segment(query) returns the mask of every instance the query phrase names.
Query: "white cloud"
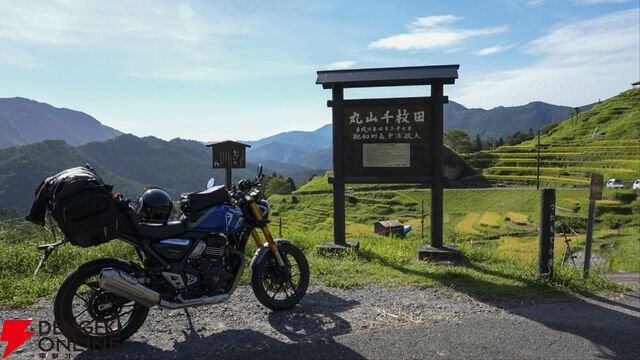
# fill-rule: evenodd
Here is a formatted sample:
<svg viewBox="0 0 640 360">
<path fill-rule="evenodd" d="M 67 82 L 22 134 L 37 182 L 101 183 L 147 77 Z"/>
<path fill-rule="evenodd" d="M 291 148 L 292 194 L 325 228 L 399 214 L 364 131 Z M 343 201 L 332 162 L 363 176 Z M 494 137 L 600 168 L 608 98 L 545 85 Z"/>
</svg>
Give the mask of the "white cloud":
<svg viewBox="0 0 640 360">
<path fill-rule="evenodd" d="M 411 25 L 418 28 L 427 27 L 434 27 L 443 24 L 453 23 L 454 22 L 462 19 L 462 17 L 451 15 L 436 15 L 438 16 L 433 16 L 417 18 Z"/>
<path fill-rule="evenodd" d="M 346 69 L 350 68 L 354 66 L 356 62 L 351 60 L 344 60 L 346 61 L 341 61 L 333 62 L 326 67 L 330 70 L 335 70 Z"/>
<path fill-rule="evenodd" d="M 46 64 L 48 59 L 38 59 L 36 53 L 55 48 L 70 53 L 88 54 L 111 60 L 114 65 L 120 67 L 121 73 L 157 79 L 198 80 L 208 81 L 229 78 L 229 65 L 237 63 L 232 59 L 242 57 L 244 49 L 238 49 L 227 45 L 229 40 L 244 40 L 255 37 L 258 32 L 250 19 L 238 20 L 214 11 L 196 11 L 187 3 L 158 2 L 150 0 L 129 1 L 115 0 L 111 1 L 65 1 L 43 2 L 32 1 L 16 2 L 0 1 L 0 52 L 7 48 L 18 48 L 22 50 L 24 59 L 29 59 Z M 246 76 L 246 72 L 237 71 L 238 76 Z"/>
<path fill-rule="evenodd" d="M 495 34 L 507 31 L 507 26 L 490 27 L 470 29 L 443 26 L 459 20 L 463 18 L 452 15 L 441 15 L 418 18 L 408 26 L 409 32 L 384 38 L 374 41 L 369 44 L 369 48 L 404 50 L 421 50 L 441 48 L 445 48 L 459 43 L 470 38 Z"/>
<path fill-rule="evenodd" d="M 582 105 L 596 101 L 602 97 L 614 95 L 629 87 L 630 83 L 640 78 L 640 18 L 638 8 L 614 13 L 564 26 L 551 31 L 546 35 L 531 42 L 525 48 L 526 53 L 541 57 L 531 65 L 507 71 L 500 71 L 467 79 L 461 78 L 461 83 L 467 81 L 467 85 L 459 89 L 451 88 L 456 95 L 451 98 L 467 106 L 476 106 L 488 108 L 500 105 L 518 105 L 537 100 L 566 105 Z"/>
<path fill-rule="evenodd" d="M 590 5 L 609 4 L 615 4 L 631 2 L 633 0 L 572 0 L 572 3 L 579 5 Z"/>
<path fill-rule="evenodd" d="M 510 49 L 515 45 L 496 45 L 494 46 L 485 48 L 478 50 L 474 52 L 476 55 L 484 56 L 491 55 L 506 51 L 506 50 Z"/>
<path fill-rule="evenodd" d="M 528 6 L 531 7 L 535 7 L 543 5 L 546 1 L 544 0 L 528 0 L 527 3 Z"/>
</svg>

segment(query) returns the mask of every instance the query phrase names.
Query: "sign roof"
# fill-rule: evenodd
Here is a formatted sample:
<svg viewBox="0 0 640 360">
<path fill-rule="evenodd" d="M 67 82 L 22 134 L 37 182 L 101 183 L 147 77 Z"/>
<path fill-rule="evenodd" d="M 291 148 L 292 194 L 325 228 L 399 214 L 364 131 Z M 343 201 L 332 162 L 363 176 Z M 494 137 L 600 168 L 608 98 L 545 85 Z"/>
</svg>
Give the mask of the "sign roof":
<svg viewBox="0 0 640 360">
<path fill-rule="evenodd" d="M 332 88 L 335 83 L 345 88 L 356 87 L 396 86 L 407 85 L 428 85 L 436 81 L 441 81 L 445 84 L 453 84 L 458 77 L 459 64 L 451 65 L 418 66 L 410 67 L 400 67 L 378 68 L 335 70 L 317 71 L 317 77 L 316 84 L 321 84 L 325 89 Z"/>
</svg>

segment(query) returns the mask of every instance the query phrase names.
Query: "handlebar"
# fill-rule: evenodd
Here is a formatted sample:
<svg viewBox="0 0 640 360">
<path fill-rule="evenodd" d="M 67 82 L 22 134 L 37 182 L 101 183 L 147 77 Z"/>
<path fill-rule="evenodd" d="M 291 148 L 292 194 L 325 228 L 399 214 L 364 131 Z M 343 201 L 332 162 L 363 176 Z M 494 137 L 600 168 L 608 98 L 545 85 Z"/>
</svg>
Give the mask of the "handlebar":
<svg viewBox="0 0 640 360">
<path fill-rule="evenodd" d="M 237 186 L 233 184 L 232 191 L 232 197 L 238 200 L 242 199 L 245 195 L 249 194 L 253 196 L 261 194 L 259 191 L 254 195 L 252 189 L 262 186 L 262 182 L 264 178 L 264 174 L 260 173 L 256 177 L 255 181 L 247 179 L 243 179 L 238 182 Z"/>
</svg>

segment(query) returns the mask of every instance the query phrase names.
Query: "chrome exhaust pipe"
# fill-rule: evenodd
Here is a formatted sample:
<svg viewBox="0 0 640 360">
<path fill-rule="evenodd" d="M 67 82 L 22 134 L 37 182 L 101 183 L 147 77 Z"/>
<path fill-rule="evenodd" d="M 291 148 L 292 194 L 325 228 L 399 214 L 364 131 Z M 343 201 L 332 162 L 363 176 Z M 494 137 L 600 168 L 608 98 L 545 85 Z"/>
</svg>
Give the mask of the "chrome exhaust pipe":
<svg viewBox="0 0 640 360">
<path fill-rule="evenodd" d="M 220 303 L 229 299 L 230 294 L 224 294 L 213 296 L 204 296 L 193 299 L 184 299 L 179 294 L 176 300 L 165 300 L 161 298 L 159 293 L 139 283 L 137 279 L 126 273 L 112 268 L 106 268 L 101 271 L 99 283 L 101 288 L 122 297 L 148 307 L 158 306 L 165 309 L 179 309 L 204 305 L 208 305 Z"/>
<path fill-rule="evenodd" d="M 152 307 L 160 303 L 160 297 L 159 293 L 139 283 L 136 278 L 124 272 L 111 268 L 106 268 L 101 271 L 99 282 L 100 288 L 109 291 L 127 299 L 143 305 L 147 307 Z"/>
</svg>

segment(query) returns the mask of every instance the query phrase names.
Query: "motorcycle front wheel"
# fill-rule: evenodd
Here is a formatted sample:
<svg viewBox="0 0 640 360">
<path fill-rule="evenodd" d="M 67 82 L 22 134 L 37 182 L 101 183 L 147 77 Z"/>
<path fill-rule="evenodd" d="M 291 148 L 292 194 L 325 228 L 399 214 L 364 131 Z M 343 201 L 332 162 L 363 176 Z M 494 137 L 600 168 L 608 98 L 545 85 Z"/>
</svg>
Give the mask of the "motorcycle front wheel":
<svg viewBox="0 0 640 360">
<path fill-rule="evenodd" d="M 273 310 L 282 310 L 290 308 L 297 304 L 305 294 L 309 283 L 310 272 L 308 263 L 305 256 L 301 250 L 291 244 L 282 244 L 278 246 L 280 254 L 285 264 L 284 268 L 279 265 L 273 252 L 269 251 L 265 254 L 265 259 L 252 270 L 252 277 L 251 281 L 254 294 L 261 304 Z"/>
<path fill-rule="evenodd" d="M 136 271 L 133 267 L 124 261 L 113 259 L 100 259 L 88 262 L 80 266 L 65 279 L 57 293 L 54 306 L 54 312 L 56 323 L 62 333 L 70 340 L 76 344 L 90 349 L 103 348 L 109 348 L 131 337 L 143 324 L 148 314 L 149 308 L 116 295 L 100 288 L 98 283 L 101 270 L 105 268 L 112 268 L 130 273 Z"/>
</svg>

